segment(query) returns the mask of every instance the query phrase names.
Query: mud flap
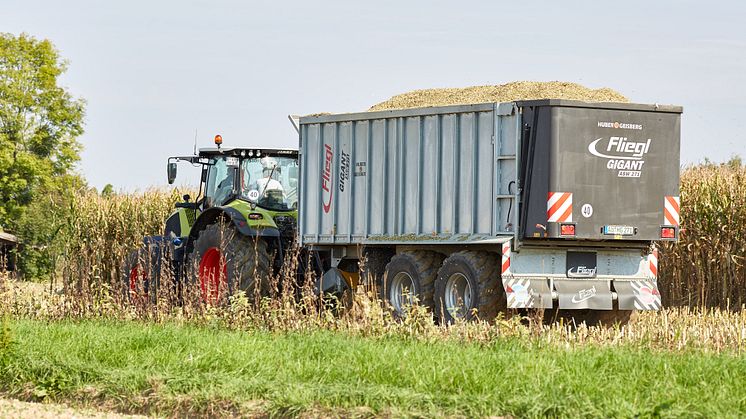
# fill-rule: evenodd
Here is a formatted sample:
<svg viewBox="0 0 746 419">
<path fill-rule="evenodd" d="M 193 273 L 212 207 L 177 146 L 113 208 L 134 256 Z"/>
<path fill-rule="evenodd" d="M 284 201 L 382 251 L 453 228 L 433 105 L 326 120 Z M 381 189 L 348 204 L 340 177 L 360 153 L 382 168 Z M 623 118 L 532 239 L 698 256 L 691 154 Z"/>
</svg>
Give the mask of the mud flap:
<svg viewBox="0 0 746 419">
<path fill-rule="evenodd" d="M 618 298 L 618 306 L 620 310 L 659 310 L 662 306 L 661 301 L 661 297 L 657 287 L 657 282 L 650 280 L 626 281 L 618 281 L 614 280 L 614 285 Z"/>
<path fill-rule="evenodd" d="M 559 295 L 559 309 L 583 309 L 606 310 L 611 310 L 613 306 L 612 296 L 610 286 L 610 280 L 555 280 L 554 285 Z"/>
<path fill-rule="evenodd" d="M 506 295 L 508 308 L 553 308 L 552 296 L 547 279 L 532 279 L 504 277 L 502 280 Z"/>
</svg>

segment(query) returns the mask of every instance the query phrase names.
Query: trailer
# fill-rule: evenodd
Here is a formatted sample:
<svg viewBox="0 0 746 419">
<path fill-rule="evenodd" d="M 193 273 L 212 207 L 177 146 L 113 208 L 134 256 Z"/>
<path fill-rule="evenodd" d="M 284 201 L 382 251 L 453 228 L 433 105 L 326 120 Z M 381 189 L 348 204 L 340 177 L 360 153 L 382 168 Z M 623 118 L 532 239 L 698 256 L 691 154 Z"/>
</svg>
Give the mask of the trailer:
<svg viewBox="0 0 746 419">
<path fill-rule="evenodd" d="M 622 103 L 593 103 L 552 99 L 301 117 L 299 123 L 300 157 L 299 242 L 324 255 L 329 267 L 320 287 L 327 290 L 358 286 L 357 279 L 379 286 L 385 299 L 399 315 L 406 315 L 407 306 L 416 302 L 430 308 L 442 322 L 473 318 L 490 319 L 511 309 L 568 309 L 592 323 L 606 318 L 624 322 L 633 310 L 657 310 L 662 306 L 657 284 L 657 241 L 676 241 L 679 233 L 679 156 L 681 107 Z"/>
</svg>

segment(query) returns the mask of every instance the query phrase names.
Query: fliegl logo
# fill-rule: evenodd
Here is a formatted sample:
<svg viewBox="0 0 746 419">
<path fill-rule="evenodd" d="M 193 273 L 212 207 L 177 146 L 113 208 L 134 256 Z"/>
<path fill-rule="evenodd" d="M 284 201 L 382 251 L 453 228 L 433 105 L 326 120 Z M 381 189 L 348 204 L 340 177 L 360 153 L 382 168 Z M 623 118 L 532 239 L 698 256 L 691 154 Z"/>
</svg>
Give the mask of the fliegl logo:
<svg viewBox="0 0 746 419">
<path fill-rule="evenodd" d="M 576 267 L 573 267 L 567 270 L 567 277 L 580 277 L 591 278 L 596 276 L 596 268 L 589 268 L 585 266 L 580 266 Z"/>
<path fill-rule="evenodd" d="M 322 206 L 325 213 L 329 213 L 331 207 L 333 194 L 332 181 L 333 174 L 332 171 L 332 165 L 334 154 L 332 147 L 325 143 L 325 161 L 321 175 L 322 183 L 321 185 L 322 189 Z"/>
<path fill-rule="evenodd" d="M 597 157 L 607 159 L 606 167 L 610 170 L 617 171 L 617 176 L 621 177 L 640 178 L 645 163 L 644 159 L 650 148 L 652 139 L 642 142 L 631 141 L 626 137 L 620 137 L 612 136 L 607 139 L 602 137 L 597 139 L 589 144 L 588 151 L 593 155 Z"/>
</svg>

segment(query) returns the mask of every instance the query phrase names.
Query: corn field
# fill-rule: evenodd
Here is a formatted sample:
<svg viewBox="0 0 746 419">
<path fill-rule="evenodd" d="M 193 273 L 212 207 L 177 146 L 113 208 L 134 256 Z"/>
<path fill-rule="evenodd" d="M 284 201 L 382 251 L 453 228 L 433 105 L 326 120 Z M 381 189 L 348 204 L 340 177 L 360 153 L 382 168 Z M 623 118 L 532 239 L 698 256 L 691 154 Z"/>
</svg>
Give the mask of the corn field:
<svg viewBox="0 0 746 419">
<path fill-rule="evenodd" d="M 56 251 L 58 274 L 55 279 L 61 279 L 66 290 L 80 292 L 87 289 L 92 285 L 104 285 L 114 288 L 123 286 L 121 266 L 126 257 L 141 244 L 144 236 L 163 234 L 164 222 L 180 197 L 179 191 L 149 190 L 141 193 L 115 195 L 108 197 L 103 197 L 92 191 L 79 192 L 72 197 L 69 209 L 65 208 L 66 215 L 61 231 L 59 242 L 54 244 Z"/>
<path fill-rule="evenodd" d="M 741 165 L 702 165 L 685 169 L 681 176 L 681 233 L 679 243 L 662 246 L 659 284 L 664 306 L 713 307 L 724 309 L 741 309 L 746 302 L 746 214 L 746 167 Z"/>
<path fill-rule="evenodd" d="M 681 233 L 679 242 L 675 244 L 661 243 L 661 262 L 659 283 L 665 306 L 700 308 L 741 309 L 746 302 L 746 177 L 746 167 L 739 165 L 711 165 L 707 164 L 683 169 L 681 177 Z M 66 289 L 79 292 L 105 286 L 114 291 L 124 286 L 121 265 L 130 252 L 142 243 L 142 236 L 162 234 L 165 219 L 173 209 L 173 204 L 180 199 L 180 191 L 149 190 L 145 192 L 102 197 L 94 192 L 80 192 L 74 196 L 64 218 L 59 241 L 53 244 L 57 258 L 57 279 L 62 281 Z"/>
</svg>

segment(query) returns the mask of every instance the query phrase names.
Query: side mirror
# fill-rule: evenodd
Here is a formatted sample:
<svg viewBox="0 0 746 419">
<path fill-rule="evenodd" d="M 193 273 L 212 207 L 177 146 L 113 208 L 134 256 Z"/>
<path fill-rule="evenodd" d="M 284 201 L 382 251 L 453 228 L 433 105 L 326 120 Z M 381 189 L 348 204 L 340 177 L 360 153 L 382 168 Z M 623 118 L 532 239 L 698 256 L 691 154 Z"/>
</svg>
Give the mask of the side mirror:
<svg viewBox="0 0 746 419">
<path fill-rule="evenodd" d="M 167 165 L 168 184 L 173 184 L 175 180 L 177 172 L 177 164 L 174 162 L 170 162 Z"/>
</svg>

